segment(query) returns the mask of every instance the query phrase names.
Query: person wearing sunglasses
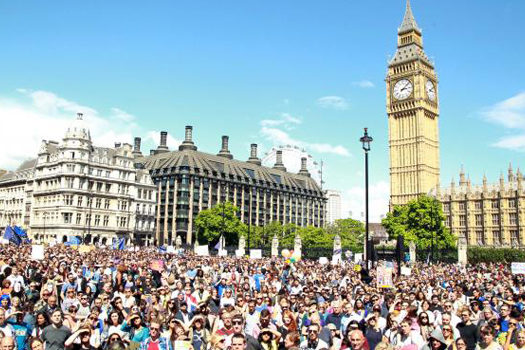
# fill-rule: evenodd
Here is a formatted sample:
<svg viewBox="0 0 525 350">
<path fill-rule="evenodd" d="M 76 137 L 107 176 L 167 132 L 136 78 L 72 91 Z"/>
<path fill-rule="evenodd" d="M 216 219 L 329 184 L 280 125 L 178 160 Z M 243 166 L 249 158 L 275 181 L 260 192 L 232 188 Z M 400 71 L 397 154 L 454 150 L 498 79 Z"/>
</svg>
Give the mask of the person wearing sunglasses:
<svg viewBox="0 0 525 350">
<path fill-rule="evenodd" d="M 478 338 L 477 326 L 472 323 L 471 316 L 471 310 L 467 307 L 461 308 L 460 316 L 462 320 L 457 326 L 457 328 L 460 333 L 461 338 L 465 339 L 467 350 L 474 350 L 479 337 Z"/>
<path fill-rule="evenodd" d="M 147 350 L 152 349 L 165 350 L 169 350 L 169 343 L 166 338 L 161 336 L 162 329 L 161 326 L 161 322 L 156 319 L 150 320 L 149 332 L 150 336 L 142 342 L 140 344 L 139 350 Z"/>
<path fill-rule="evenodd" d="M 307 331 L 307 338 L 300 343 L 300 348 L 305 348 L 317 350 L 328 348 L 330 347 L 326 342 L 319 338 L 319 333 L 321 328 L 319 324 L 313 323 L 308 326 Z"/>
<path fill-rule="evenodd" d="M 246 350 L 259 350 L 260 348 L 258 340 L 251 335 L 245 332 L 245 325 L 243 317 L 241 314 L 235 314 L 232 318 L 233 337 L 237 334 L 242 334 L 246 342 Z M 233 339 L 232 337 L 230 343 L 234 344 L 233 343 Z"/>
</svg>

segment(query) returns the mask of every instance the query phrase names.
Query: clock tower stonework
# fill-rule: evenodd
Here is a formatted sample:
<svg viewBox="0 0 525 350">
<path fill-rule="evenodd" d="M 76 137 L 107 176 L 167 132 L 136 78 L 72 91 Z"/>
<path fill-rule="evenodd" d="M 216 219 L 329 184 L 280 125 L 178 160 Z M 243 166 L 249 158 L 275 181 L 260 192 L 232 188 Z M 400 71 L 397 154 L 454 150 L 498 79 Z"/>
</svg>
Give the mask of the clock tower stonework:
<svg viewBox="0 0 525 350">
<path fill-rule="evenodd" d="M 433 64 L 426 55 L 423 49 L 422 33 L 415 20 L 410 5 L 410 0 L 407 0 L 406 11 L 402 24 L 398 29 L 398 44 L 396 53 L 389 63 L 386 79 L 386 96 L 389 132 L 390 164 L 390 209 L 395 205 L 404 204 L 411 200 L 428 193 L 438 185 L 440 172 L 438 118 L 439 114 L 438 91 L 438 83 Z"/>
</svg>

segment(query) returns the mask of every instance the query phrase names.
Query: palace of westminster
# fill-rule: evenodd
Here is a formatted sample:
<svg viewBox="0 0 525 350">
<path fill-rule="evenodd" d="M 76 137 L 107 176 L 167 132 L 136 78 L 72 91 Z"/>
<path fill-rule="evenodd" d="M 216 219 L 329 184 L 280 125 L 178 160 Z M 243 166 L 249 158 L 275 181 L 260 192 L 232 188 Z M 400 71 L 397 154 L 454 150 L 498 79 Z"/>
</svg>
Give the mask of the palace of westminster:
<svg viewBox="0 0 525 350">
<path fill-rule="evenodd" d="M 167 133 L 161 132 L 159 146 L 147 155 L 142 155 L 140 138 L 135 138 L 134 145 L 116 143 L 114 148 L 95 147 L 88 128 L 80 113 L 67 130 L 61 142 L 43 140 L 36 158 L 21 163 L 18 169 L 0 176 L 0 226 L 19 224 L 27 228 L 30 236 L 39 241 L 64 241 L 71 236 L 80 236 L 87 242 L 109 243 L 114 237 L 122 237 L 137 244 L 173 244 L 177 235 L 189 245 L 195 241 L 194 219 L 200 211 L 228 200 L 239 208 L 238 216 L 244 223 L 259 226 L 274 221 L 321 227 L 326 224 L 327 194 L 309 174 L 306 157 L 302 159 L 299 173 L 290 173 L 283 164 L 281 151 L 277 151 L 275 166 L 264 167 L 257 155 L 257 145 L 252 143 L 249 158 L 245 161 L 234 159 L 228 148 L 228 137 L 223 135 L 221 148 L 217 155 L 198 151 L 192 139 L 193 127 L 186 126 L 184 140 L 177 150 L 169 150 L 166 143 Z M 484 176 L 482 185 L 472 185 L 462 168 L 458 184 L 452 182 L 446 189 L 440 186 L 439 102 L 438 81 L 433 62 L 424 53 L 422 33 L 415 20 L 408 0 L 405 15 L 398 30 L 397 51 L 389 63 L 386 81 L 386 93 L 390 154 L 390 207 L 403 204 L 422 195 L 432 195 L 442 203 L 446 226 L 459 238 L 471 245 L 520 246 L 525 242 L 525 194 L 522 173 L 509 167 L 506 181 L 502 174 L 498 183 L 489 184 Z"/>
</svg>

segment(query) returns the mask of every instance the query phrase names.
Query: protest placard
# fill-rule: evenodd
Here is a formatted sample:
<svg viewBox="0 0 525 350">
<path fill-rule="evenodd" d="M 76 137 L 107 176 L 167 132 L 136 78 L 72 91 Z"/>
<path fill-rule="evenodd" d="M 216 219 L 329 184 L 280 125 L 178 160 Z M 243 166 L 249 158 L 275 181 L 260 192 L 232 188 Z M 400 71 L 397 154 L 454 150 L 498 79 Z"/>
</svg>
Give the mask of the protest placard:
<svg viewBox="0 0 525 350">
<path fill-rule="evenodd" d="M 202 245 L 200 246 L 195 246 L 195 254 L 199 256 L 208 256 L 209 254 L 208 250 L 208 246 L 206 245 Z"/>
<path fill-rule="evenodd" d="M 376 278 L 376 283 L 377 287 L 382 288 L 393 288 L 393 279 L 392 277 L 393 273 L 393 269 L 388 267 L 382 266 L 378 266 L 376 270 L 377 277 Z"/>
<path fill-rule="evenodd" d="M 44 246 L 42 245 L 32 245 L 31 258 L 31 259 L 36 260 L 43 260 L 44 258 Z"/>
<path fill-rule="evenodd" d="M 261 259 L 262 257 L 262 251 L 259 249 L 251 249 L 250 252 L 250 258 L 253 259 Z"/>
<path fill-rule="evenodd" d="M 512 262 L 511 265 L 511 270 L 512 274 L 525 274 L 525 263 L 521 262 Z"/>
</svg>

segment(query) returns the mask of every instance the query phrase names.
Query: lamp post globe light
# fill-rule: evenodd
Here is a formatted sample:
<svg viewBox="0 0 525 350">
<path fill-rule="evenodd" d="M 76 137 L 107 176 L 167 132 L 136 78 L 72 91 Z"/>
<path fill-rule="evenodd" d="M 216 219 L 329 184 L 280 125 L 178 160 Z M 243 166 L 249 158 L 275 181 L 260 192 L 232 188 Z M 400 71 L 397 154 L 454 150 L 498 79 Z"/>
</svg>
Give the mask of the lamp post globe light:
<svg viewBox="0 0 525 350">
<path fill-rule="evenodd" d="M 371 150 L 370 145 L 373 140 L 373 138 L 368 135 L 368 128 L 364 128 L 364 135 L 360 139 L 365 155 L 365 238 L 366 256 L 365 254 L 366 267 L 369 268 L 370 253 L 369 240 L 369 209 L 368 200 L 369 196 L 368 183 L 368 152 Z"/>
</svg>

